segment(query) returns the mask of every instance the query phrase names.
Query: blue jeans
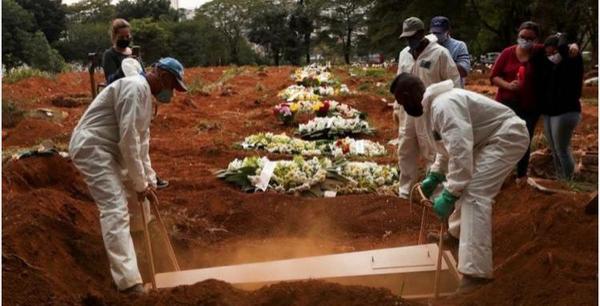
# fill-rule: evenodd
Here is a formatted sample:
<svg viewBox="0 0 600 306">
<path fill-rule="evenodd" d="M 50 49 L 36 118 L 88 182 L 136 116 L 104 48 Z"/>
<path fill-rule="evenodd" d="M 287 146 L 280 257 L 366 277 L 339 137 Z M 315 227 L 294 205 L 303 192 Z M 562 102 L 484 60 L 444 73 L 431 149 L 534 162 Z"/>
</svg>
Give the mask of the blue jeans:
<svg viewBox="0 0 600 306">
<path fill-rule="evenodd" d="M 553 160 L 558 179 L 572 180 L 575 167 L 575 163 L 571 149 L 571 139 L 575 128 L 581 119 L 581 114 L 578 112 L 571 112 L 556 116 L 544 116 L 544 125 L 545 135 L 552 152 Z"/>
</svg>

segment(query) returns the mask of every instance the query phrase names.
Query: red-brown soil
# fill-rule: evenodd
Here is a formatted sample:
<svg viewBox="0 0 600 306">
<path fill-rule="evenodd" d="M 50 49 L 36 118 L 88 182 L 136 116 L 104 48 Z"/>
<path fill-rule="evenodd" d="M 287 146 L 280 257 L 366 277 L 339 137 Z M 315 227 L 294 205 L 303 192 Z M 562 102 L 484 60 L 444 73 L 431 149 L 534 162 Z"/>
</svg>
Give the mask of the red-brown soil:
<svg viewBox="0 0 600 306">
<path fill-rule="evenodd" d="M 172 185 L 160 191 L 161 209 L 168 226 L 180 264 L 184 269 L 363 250 L 416 244 L 419 218 L 410 216 L 407 202 L 393 197 L 372 195 L 351 195 L 331 199 L 299 197 L 272 193 L 244 193 L 214 177 L 213 171 L 226 167 L 232 159 L 258 153 L 238 150 L 232 146 L 250 133 L 267 131 L 292 133 L 294 129 L 277 124 L 270 107 L 280 102 L 276 93 L 290 84 L 289 75 L 293 67 L 268 68 L 265 75 L 259 76 L 255 67 L 241 67 L 235 76 L 206 94 L 178 94 L 170 105 L 162 106 L 152 125 L 151 158 L 156 171 Z M 97 210 L 80 176 L 68 160 L 56 156 L 30 158 L 3 163 L 2 200 L 3 302 L 7 305 L 190 305 L 400 305 L 407 303 L 385 289 L 345 286 L 317 281 L 281 283 L 250 292 L 236 289 L 226 283 L 212 280 L 153 293 L 140 299 L 119 295 L 112 284 L 100 231 Z M 545 195 L 528 187 L 519 188 L 509 179 L 494 205 L 493 236 L 495 280 L 472 294 L 443 299 L 441 303 L 451 305 L 592 305 L 597 303 L 597 216 L 587 216 L 582 211 L 591 194 Z M 57 95 L 78 97 L 89 89 L 88 75 L 84 73 L 66 73 L 53 80 L 35 78 L 2 85 L 3 99 L 16 100 L 23 109 L 50 107 L 69 113 L 60 123 L 27 117 L 13 128 L 5 129 L 4 150 L 35 145 L 47 137 L 64 145 L 86 106 L 58 107 L 51 103 Z M 393 99 L 368 91 L 337 99 L 368 113 L 370 121 L 378 131 L 369 138 L 385 143 L 397 135 L 390 110 L 380 98 Z M 597 107 L 585 105 L 582 124 L 576 130 L 575 149 L 597 150 Z M 186 69 L 186 80 L 200 80 L 205 84 L 217 82 L 226 67 Z M 337 69 L 336 74 L 354 90 L 364 82 L 385 82 L 389 80 L 349 78 L 347 72 Z M 390 153 L 376 161 L 394 163 L 394 147 L 389 147 Z M 145 263 L 142 259 L 139 266 L 146 277 Z"/>
</svg>

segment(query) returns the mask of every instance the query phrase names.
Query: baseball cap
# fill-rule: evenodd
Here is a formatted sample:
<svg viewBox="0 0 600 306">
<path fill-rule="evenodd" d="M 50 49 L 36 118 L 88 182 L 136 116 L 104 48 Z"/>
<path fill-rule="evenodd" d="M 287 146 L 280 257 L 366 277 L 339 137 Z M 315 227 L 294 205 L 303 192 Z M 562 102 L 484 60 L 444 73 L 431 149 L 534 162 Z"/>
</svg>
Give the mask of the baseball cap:
<svg viewBox="0 0 600 306">
<path fill-rule="evenodd" d="M 403 21 L 403 31 L 399 38 L 403 38 L 413 36 L 416 32 L 420 30 L 424 30 L 424 24 L 419 18 L 415 17 L 410 17 Z"/>
<path fill-rule="evenodd" d="M 448 18 L 443 16 L 436 16 L 431 19 L 430 28 L 430 32 L 435 33 L 442 33 L 448 31 L 450 28 L 450 23 Z"/>
<path fill-rule="evenodd" d="M 177 81 L 176 90 L 181 91 L 187 91 L 187 87 L 183 81 L 184 69 L 182 64 L 177 60 L 173 58 L 169 57 L 165 57 L 160 59 L 156 64 L 156 66 L 167 71 L 168 71 L 174 75 Z"/>
</svg>

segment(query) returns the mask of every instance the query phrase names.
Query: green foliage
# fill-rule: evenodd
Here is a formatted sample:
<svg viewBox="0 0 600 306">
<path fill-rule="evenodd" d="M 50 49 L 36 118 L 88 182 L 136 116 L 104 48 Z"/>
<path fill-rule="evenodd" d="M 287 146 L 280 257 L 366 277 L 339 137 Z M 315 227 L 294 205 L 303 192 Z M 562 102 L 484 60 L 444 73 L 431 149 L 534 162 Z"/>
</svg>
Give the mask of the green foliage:
<svg viewBox="0 0 600 306">
<path fill-rule="evenodd" d="M 172 36 L 171 42 L 172 44 L 172 56 L 180 60 L 186 66 L 208 66 L 221 65 L 229 62 L 229 55 L 228 48 L 223 37 L 218 33 L 214 27 L 205 20 L 190 20 L 173 24 L 169 31 Z"/>
<path fill-rule="evenodd" d="M 2 99 L 2 128 L 11 128 L 17 125 L 20 120 L 24 117 L 25 112 L 18 107 L 16 103 Z"/>
<path fill-rule="evenodd" d="M 61 33 L 65 30 L 66 26 L 65 7 L 61 4 L 61 0 L 16 0 L 17 3 L 24 9 L 30 12 L 34 17 L 36 24 L 36 28 L 44 33 L 46 39 L 51 43 L 57 41 L 60 37 Z"/>
<path fill-rule="evenodd" d="M 19 81 L 25 79 L 32 77 L 53 78 L 54 76 L 50 73 L 24 65 L 14 68 L 9 69 L 5 74 L 3 78 L 3 82 L 10 83 L 14 83 Z"/>
<path fill-rule="evenodd" d="M 326 33 L 330 38 L 334 37 L 336 43 L 342 52 L 346 64 L 350 64 L 350 58 L 357 43 L 357 32 L 366 30 L 367 20 L 367 14 L 374 1 L 366 0 L 333 0 L 327 2 L 326 9 L 331 12 L 328 16 L 324 18 L 327 28 Z"/>
<path fill-rule="evenodd" d="M 249 16 L 249 8 L 253 2 L 250 0 L 214 0 L 203 5 L 196 10 L 196 20 L 207 20 L 223 37 L 228 47 L 231 63 L 236 64 L 242 64 L 241 53 L 248 50 L 241 50 L 246 43 L 242 32 L 248 22 Z"/>
<path fill-rule="evenodd" d="M 179 20 L 179 12 L 170 7 L 170 0 L 122 0 L 117 3 L 115 9 L 117 17 L 126 19 L 126 20 L 150 18 L 154 21 L 164 20 L 165 21 L 175 21 Z"/>
<path fill-rule="evenodd" d="M 134 43 L 140 46 L 142 51 L 141 55 L 146 63 L 153 63 L 162 57 L 169 56 L 171 51 L 170 44 L 170 33 L 159 23 L 153 22 L 151 18 L 145 18 L 141 19 L 135 19 L 131 21 L 132 33 Z"/>
<path fill-rule="evenodd" d="M 24 45 L 24 54 L 26 59 L 25 61 L 32 66 L 32 67 L 51 72 L 61 72 L 65 64 L 64 60 L 57 50 L 50 47 L 43 33 L 38 31 L 32 36 L 30 40 L 26 41 Z"/>
<path fill-rule="evenodd" d="M 26 64 L 34 68 L 53 72 L 57 72 L 61 71 L 64 65 L 64 60 L 57 51 L 51 48 L 44 34 L 40 31 L 36 31 L 35 21 L 33 15 L 25 10 L 12 0 L 3 0 L 2 4 L 3 34 L 2 40 L 3 46 L 2 51 L 3 59 L 3 63 L 6 67 L 11 68 Z"/>
<path fill-rule="evenodd" d="M 35 30 L 35 21 L 32 14 L 25 10 L 13 0 L 2 0 L 2 56 L 3 64 L 8 67 L 15 67 L 25 63 L 24 48 L 25 43 L 31 38 L 32 34 Z"/>
<path fill-rule="evenodd" d="M 110 0 L 82 0 L 66 7 L 67 18 L 70 24 L 95 23 L 104 23 L 107 30 L 110 21 L 115 18 L 116 11 L 115 10 L 115 6 L 110 3 Z"/>
<path fill-rule="evenodd" d="M 106 24 L 97 22 L 95 23 L 69 23 L 65 37 L 65 38 L 54 44 L 56 48 L 67 61 L 76 61 L 83 62 L 87 61 L 87 54 L 90 52 L 94 52 L 102 54 L 104 50 L 110 47 L 111 43 L 108 34 L 108 28 Z"/>
</svg>

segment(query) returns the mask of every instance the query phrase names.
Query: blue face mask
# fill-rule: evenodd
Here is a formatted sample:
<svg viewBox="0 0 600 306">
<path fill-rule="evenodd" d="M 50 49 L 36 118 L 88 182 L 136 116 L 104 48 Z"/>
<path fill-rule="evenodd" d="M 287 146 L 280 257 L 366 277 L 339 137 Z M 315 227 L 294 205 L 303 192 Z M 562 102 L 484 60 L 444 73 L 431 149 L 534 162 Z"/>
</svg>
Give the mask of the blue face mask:
<svg viewBox="0 0 600 306">
<path fill-rule="evenodd" d="M 162 103 L 170 103 L 171 99 L 173 95 L 173 90 L 171 89 L 166 88 L 163 83 L 162 78 L 161 81 L 161 85 L 162 89 L 161 90 L 156 96 L 157 100 Z"/>
<path fill-rule="evenodd" d="M 172 90 L 166 89 L 162 89 L 156 96 L 157 100 L 162 103 L 170 103 L 173 94 Z"/>
<path fill-rule="evenodd" d="M 438 43 L 444 43 L 448 38 L 448 34 L 446 33 L 434 33 L 434 34 L 437 38 Z"/>
</svg>

